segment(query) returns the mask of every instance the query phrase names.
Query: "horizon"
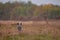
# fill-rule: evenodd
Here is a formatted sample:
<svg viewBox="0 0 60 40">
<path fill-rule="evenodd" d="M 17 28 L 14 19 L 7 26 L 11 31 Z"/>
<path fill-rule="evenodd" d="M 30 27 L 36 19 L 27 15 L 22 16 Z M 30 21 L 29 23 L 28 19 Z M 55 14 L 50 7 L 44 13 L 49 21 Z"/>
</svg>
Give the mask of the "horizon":
<svg viewBox="0 0 60 40">
<path fill-rule="evenodd" d="M 39 5 L 49 4 L 58 5 L 60 6 L 60 0 L 0 0 L 0 2 L 4 3 L 8 2 L 12 2 L 16 1 L 20 2 L 21 1 L 27 3 L 29 1 L 30 1 L 34 4 Z"/>
</svg>

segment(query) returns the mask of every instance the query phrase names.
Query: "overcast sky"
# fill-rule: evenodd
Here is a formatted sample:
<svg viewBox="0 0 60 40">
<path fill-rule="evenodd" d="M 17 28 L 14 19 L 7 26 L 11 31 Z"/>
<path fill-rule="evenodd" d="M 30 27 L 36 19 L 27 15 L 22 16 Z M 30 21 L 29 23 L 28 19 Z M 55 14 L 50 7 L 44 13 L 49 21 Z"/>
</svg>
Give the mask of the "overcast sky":
<svg viewBox="0 0 60 40">
<path fill-rule="evenodd" d="M 33 3 L 38 5 L 45 4 L 51 4 L 60 5 L 60 0 L 30 0 L 32 2 Z M 0 2 L 4 2 L 3 3 L 10 1 L 13 2 L 11 1 L 16 1 L 14 0 L 0 0 Z M 30 1 L 29 0 L 20 0 L 22 1 L 26 2 Z M 17 0 L 19 1 L 21 1 L 19 0 Z"/>
</svg>

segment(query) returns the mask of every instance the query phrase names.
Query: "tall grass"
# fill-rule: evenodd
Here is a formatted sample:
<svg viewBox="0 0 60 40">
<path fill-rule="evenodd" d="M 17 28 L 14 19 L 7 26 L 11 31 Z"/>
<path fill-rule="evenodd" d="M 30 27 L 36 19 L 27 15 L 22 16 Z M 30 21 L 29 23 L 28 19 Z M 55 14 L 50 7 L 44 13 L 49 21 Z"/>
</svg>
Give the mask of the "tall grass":
<svg viewBox="0 0 60 40">
<path fill-rule="evenodd" d="M 31 30 L 35 31 L 39 31 L 41 32 L 37 34 L 28 34 L 30 33 L 23 32 L 19 34 L 13 35 L 11 35 L 11 33 L 13 30 L 14 28 L 14 31 L 17 30 L 16 27 L 17 26 L 13 24 L 11 25 L 4 25 L 6 24 L 2 25 L 4 24 L 0 24 L 0 40 L 60 40 L 60 34 L 58 34 L 59 30 L 57 27 L 58 25 L 57 26 L 53 25 L 54 26 L 53 28 L 51 24 L 51 27 L 45 27 L 46 25 L 35 24 L 28 26 L 30 25 L 23 25 L 23 29 L 25 29 L 23 31 L 27 30 L 27 31 Z M 44 33 L 41 34 L 42 31 Z M 52 33 L 50 32 L 55 31 Z M 55 27 L 56 30 L 54 30 Z M 49 32 L 46 32 L 47 30 Z M 54 32 L 58 31 L 57 32 L 57 33 Z M 12 30 L 9 30 L 10 29 Z M 46 28 L 46 31 L 45 30 Z M 57 31 L 57 29 L 58 29 L 58 30 Z M 4 32 L 3 33 L 3 31 L 4 31 Z M 6 32 L 7 32 L 7 33 L 6 34 Z M 15 31 L 15 33 L 16 33 L 16 32 Z"/>
<path fill-rule="evenodd" d="M 8 35 L 3 37 L 3 39 L 0 37 L 0 40 L 56 40 L 60 40 L 60 35 L 55 37 L 54 39 L 54 36 L 50 35 L 52 34 L 44 34 L 32 35 L 28 35 L 23 33 L 19 35 Z"/>
</svg>

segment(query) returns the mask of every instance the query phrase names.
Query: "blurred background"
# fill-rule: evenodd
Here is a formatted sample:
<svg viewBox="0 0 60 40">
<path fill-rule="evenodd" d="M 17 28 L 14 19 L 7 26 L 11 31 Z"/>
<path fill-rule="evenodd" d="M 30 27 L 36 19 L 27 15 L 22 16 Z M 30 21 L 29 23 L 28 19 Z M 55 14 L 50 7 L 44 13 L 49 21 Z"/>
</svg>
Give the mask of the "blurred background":
<svg viewBox="0 0 60 40">
<path fill-rule="evenodd" d="M 35 21 L 42 20 L 47 19 L 45 18 L 52 19 L 60 19 L 60 0 L 0 0 L 0 20 L 17 20 L 26 21 L 30 20 L 34 21 L 35 19 Z"/>
<path fill-rule="evenodd" d="M 60 40 L 60 0 L 0 0 L 0 40 Z M 19 34 L 17 23 L 22 23 L 22 29 L 20 34 Z"/>
</svg>

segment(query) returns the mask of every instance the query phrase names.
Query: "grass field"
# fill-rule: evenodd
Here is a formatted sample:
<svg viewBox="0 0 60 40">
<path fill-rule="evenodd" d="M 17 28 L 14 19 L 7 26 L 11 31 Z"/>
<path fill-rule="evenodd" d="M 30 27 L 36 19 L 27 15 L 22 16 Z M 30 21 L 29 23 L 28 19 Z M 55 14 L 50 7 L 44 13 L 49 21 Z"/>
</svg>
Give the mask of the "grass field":
<svg viewBox="0 0 60 40">
<path fill-rule="evenodd" d="M 48 26 L 45 21 L 24 21 L 21 23 L 23 23 L 22 27 L 22 31 L 19 35 L 19 33 L 17 29 L 17 25 L 15 24 L 19 21 L 0 21 L 0 40 L 60 40 L 60 23 L 59 25 L 60 21 L 49 21 L 49 22 Z"/>
</svg>

